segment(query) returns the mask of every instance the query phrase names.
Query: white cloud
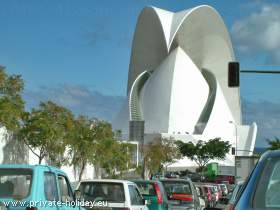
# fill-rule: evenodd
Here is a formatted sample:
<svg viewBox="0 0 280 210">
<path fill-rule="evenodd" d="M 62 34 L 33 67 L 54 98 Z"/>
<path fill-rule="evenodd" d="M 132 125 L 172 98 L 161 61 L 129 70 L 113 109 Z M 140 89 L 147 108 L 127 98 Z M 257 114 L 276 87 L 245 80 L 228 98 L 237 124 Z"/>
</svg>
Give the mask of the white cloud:
<svg viewBox="0 0 280 210">
<path fill-rule="evenodd" d="M 55 87 L 41 87 L 35 90 L 26 90 L 23 96 L 26 101 L 27 110 L 37 106 L 41 101 L 45 101 L 50 100 L 60 105 L 64 106 L 73 111 L 77 115 L 81 114 L 86 115 L 91 117 L 95 117 L 109 121 L 112 121 L 119 111 L 123 102 L 124 97 L 118 96 L 108 96 L 96 91 L 92 91 L 86 87 L 78 85 L 72 85 L 67 84 L 63 85 L 59 85 Z"/>
<path fill-rule="evenodd" d="M 265 53 L 267 56 L 267 62 L 271 62 L 271 64 L 280 64 L 280 51 L 279 53 L 280 45 L 280 5 L 274 4 L 276 5 L 262 5 L 260 12 L 255 12 L 244 18 L 235 22 L 232 27 L 231 30 L 234 42 L 237 49 L 242 53 L 247 53 L 251 54 L 260 53 Z"/>
<path fill-rule="evenodd" d="M 274 139 L 274 137 L 280 137 L 280 104 L 278 103 L 274 103 L 267 101 L 251 102 L 247 100 L 241 100 L 243 101 L 242 106 L 242 110 L 244 123 L 249 124 L 253 123 L 251 122 L 256 122 L 258 127 L 257 141 L 256 145 L 259 146 L 265 146 L 266 144 L 266 139 Z"/>
</svg>

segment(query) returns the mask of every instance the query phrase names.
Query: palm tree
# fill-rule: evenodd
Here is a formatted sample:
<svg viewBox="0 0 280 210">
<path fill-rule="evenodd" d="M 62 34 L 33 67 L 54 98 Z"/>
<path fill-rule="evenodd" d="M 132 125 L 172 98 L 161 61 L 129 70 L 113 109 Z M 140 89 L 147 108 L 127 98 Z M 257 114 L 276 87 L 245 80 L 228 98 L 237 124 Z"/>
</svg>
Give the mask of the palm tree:
<svg viewBox="0 0 280 210">
<path fill-rule="evenodd" d="M 271 150 L 279 150 L 280 148 L 280 139 L 276 137 L 275 138 L 274 140 L 267 139 L 267 141 L 269 145 L 268 149 Z"/>
</svg>

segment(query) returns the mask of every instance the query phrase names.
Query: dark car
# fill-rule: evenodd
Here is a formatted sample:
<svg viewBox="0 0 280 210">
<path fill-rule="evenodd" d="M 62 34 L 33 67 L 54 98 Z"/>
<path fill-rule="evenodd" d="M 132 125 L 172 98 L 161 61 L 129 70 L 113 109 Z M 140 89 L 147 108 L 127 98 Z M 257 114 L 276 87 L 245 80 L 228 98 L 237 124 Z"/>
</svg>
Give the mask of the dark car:
<svg viewBox="0 0 280 210">
<path fill-rule="evenodd" d="M 231 210 L 280 210 L 280 198 L 279 194 L 280 190 L 280 150 L 276 151 L 269 151 L 263 154 L 256 165 L 254 169 L 241 188 L 233 205 L 228 209 Z"/>
<path fill-rule="evenodd" d="M 148 201 L 148 205 L 149 210 L 167 210 L 168 208 L 168 201 L 167 196 L 165 192 L 164 188 L 161 182 L 156 180 L 137 180 L 133 181 L 137 186 L 140 192 L 144 199 Z"/>
<path fill-rule="evenodd" d="M 202 209 L 200 205 L 199 198 L 196 191 L 195 187 L 192 182 L 191 180 L 181 179 L 162 179 L 164 180 L 160 180 L 163 184 L 165 190 L 168 196 L 168 200 L 169 208 L 171 210 L 200 210 Z"/>
</svg>

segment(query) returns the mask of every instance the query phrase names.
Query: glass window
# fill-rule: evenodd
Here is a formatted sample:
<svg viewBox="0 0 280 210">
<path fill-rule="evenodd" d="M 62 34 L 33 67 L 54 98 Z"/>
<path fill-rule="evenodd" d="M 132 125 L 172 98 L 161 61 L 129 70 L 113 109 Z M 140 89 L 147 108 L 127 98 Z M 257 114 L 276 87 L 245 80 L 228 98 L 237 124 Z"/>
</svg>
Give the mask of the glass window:
<svg viewBox="0 0 280 210">
<path fill-rule="evenodd" d="M 166 181 L 164 182 L 163 183 L 164 187 L 168 195 L 169 194 L 192 194 L 191 188 L 189 183 L 188 182 L 184 182 L 176 181 L 177 182 L 170 181 Z"/>
<path fill-rule="evenodd" d="M 152 183 L 136 182 L 138 188 L 141 194 L 147 196 L 155 196 L 156 194 L 156 192 L 154 188 L 154 184 Z"/>
<path fill-rule="evenodd" d="M 279 194 L 280 186 L 280 161 L 278 161 L 275 165 L 272 171 L 271 176 L 269 180 L 265 198 L 266 198 L 266 207 L 280 208 L 280 198 Z"/>
<path fill-rule="evenodd" d="M 20 199 L 26 198 L 30 193 L 31 188 L 32 176 L 32 170 L 30 169 L 0 169 L 0 198 L 7 198 L 11 197 L 15 198 Z"/>
<path fill-rule="evenodd" d="M 69 184 L 68 183 L 67 179 L 63 176 L 58 176 L 59 187 L 60 191 L 60 197 L 62 202 L 71 201 L 73 201 L 74 200 L 73 196 L 72 191 Z"/>
<path fill-rule="evenodd" d="M 131 185 L 129 185 L 129 192 L 131 201 L 131 205 L 143 205 L 143 200 L 140 193 L 135 186 Z"/>
<path fill-rule="evenodd" d="M 46 199 L 46 200 L 51 201 L 58 200 L 58 194 L 56 180 L 56 175 L 54 173 L 46 172 L 44 174 L 44 191 Z"/>
<path fill-rule="evenodd" d="M 253 202 L 254 208 L 267 209 L 280 209 L 280 198 L 279 194 L 280 184 L 280 159 L 278 158 L 271 158 L 267 160 L 264 170 L 261 173 L 259 183 L 255 186 L 257 186 L 256 191 Z"/>
<path fill-rule="evenodd" d="M 106 201 L 114 203 L 121 203 L 125 202 L 125 197 L 123 184 L 121 183 L 107 182 L 82 182 L 79 188 L 83 197 L 86 201 Z"/>
</svg>

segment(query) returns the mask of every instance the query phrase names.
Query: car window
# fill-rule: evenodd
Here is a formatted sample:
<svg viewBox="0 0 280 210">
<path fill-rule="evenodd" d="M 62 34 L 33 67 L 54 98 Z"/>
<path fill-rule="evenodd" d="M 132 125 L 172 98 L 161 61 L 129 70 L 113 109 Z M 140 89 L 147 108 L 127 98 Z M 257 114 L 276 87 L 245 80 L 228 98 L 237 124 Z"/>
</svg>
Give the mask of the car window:
<svg viewBox="0 0 280 210">
<path fill-rule="evenodd" d="M 136 183 L 139 190 L 142 195 L 149 196 L 155 196 L 156 194 L 156 192 L 154 188 L 154 184 L 152 183 L 139 182 L 137 183 Z"/>
<path fill-rule="evenodd" d="M 62 202 L 71 201 L 75 200 L 74 199 L 73 196 L 72 191 L 69 184 L 67 180 L 64 176 L 58 176 L 59 187 L 60 191 L 60 197 Z"/>
<path fill-rule="evenodd" d="M 13 197 L 20 199 L 26 198 L 30 193 L 32 180 L 32 170 L 26 169 L 0 169 L 0 198 L 4 198 Z"/>
<path fill-rule="evenodd" d="M 127 186 L 129 187 L 129 192 L 131 201 L 131 205 L 143 205 L 143 201 L 141 196 L 140 193 L 135 186 L 131 185 Z"/>
<path fill-rule="evenodd" d="M 191 187 L 189 183 L 190 182 L 177 182 L 179 181 L 174 182 L 170 181 L 165 181 L 167 182 L 163 182 L 164 187 L 166 192 L 168 193 L 166 194 L 192 194 Z"/>
<path fill-rule="evenodd" d="M 57 201 L 58 199 L 58 193 L 56 181 L 56 175 L 54 173 L 46 172 L 44 174 L 44 189 L 45 197 L 47 201 Z"/>
<path fill-rule="evenodd" d="M 114 203 L 121 203 L 125 202 L 125 198 L 124 187 L 122 183 L 106 182 L 82 182 L 79 187 L 79 189 L 81 192 L 83 198 L 87 201 L 106 201 Z"/>
<path fill-rule="evenodd" d="M 265 167 L 261 174 L 261 176 L 259 180 L 259 182 L 256 186 L 256 192 L 253 201 L 254 208 L 267 209 L 280 209 L 280 198 L 279 194 L 280 184 L 280 159 L 278 158 L 271 158 L 266 161 Z"/>
<path fill-rule="evenodd" d="M 266 207 L 280 208 L 280 198 L 279 194 L 280 186 L 280 161 L 278 161 L 275 165 L 273 169 L 269 180 L 265 198 Z"/>
</svg>

